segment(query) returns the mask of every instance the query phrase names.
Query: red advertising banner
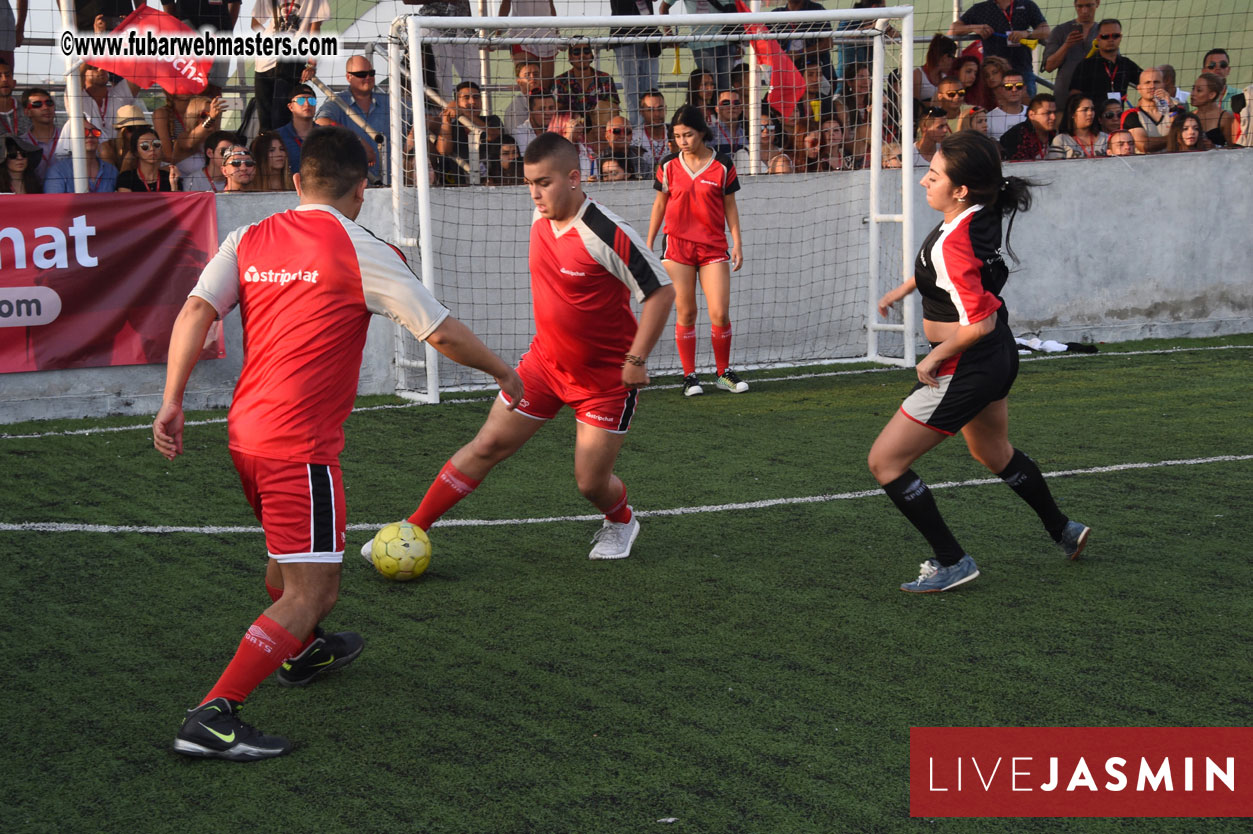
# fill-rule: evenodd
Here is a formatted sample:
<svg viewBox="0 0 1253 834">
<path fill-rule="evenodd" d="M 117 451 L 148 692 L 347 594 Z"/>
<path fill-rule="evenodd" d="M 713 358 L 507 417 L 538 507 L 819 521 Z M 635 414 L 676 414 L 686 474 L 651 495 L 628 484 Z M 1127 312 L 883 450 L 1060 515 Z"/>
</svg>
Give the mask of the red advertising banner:
<svg viewBox="0 0 1253 834">
<path fill-rule="evenodd" d="M 214 196 L 206 193 L 39 195 L 6 197 L 0 227 L 0 373 L 165 362 L 173 322 L 202 270 L 218 247 Z M 220 321 L 213 325 L 201 359 L 222 358 L 225 354 Z"/>
<path fill-rule="evenodd" d="M 920 817 L 1253 817 L 1253 727 L 1165 728 L 1033 727 L 1019 728 L 985 727 L 947 728 L 910 728 L 910 814 Z"/>
</svg>

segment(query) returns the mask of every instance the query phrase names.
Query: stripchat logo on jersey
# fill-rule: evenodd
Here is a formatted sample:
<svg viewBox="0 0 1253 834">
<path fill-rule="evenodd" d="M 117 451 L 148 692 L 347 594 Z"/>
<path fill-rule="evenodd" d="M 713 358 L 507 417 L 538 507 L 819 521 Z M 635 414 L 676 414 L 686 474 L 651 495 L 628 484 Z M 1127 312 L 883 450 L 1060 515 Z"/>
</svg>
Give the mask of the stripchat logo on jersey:
<svg viewBox="0 0 1253 834">
<path fill-rule="evenodd" d="M 298 270 L 292 271 L 280 269 L 276 270 L 258 270 L 255 265 L 250 265 L 244 272 L 243 280 L 247 283 L 276 283 L 282 285 L 297 281 L 301 281 L 316 284 L 319 276 L 319 270 Z"/>
</svg>

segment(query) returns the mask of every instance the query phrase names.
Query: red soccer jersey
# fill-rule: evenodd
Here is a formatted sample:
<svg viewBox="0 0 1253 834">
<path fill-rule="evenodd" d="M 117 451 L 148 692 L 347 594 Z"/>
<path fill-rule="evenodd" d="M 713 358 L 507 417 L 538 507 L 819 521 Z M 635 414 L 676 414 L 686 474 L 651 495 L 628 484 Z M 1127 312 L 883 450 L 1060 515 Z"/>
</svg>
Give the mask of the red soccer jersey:
<svg viewBox="0 0 1253 834">
<path fill-rule="evenodd" d="M 238 304 L 242 310 L 244 362 L 229 414 L 229 448 L 254 456 L 305 463 L 335 464 L 344 444 L 342 425 L 353 405 L 370 315 L 381 313 L 406 326 L 419 340 L 428 337 L 449 314 L 412 273 L 399 252 L 329 206 L 304 205 L 230 232 L 191 293 L 211 303 L 222 317 Z"/>
<path fill-rule="evenodd" d="M 623 359 L 634 339 L 638 324 L 628 302 L 632 294 L 639 302 L 670 281 L 662 264 L 625 221 L 589 199 L 584 202 L 574 220 L 558 232 L 551 221 L 536 213 L 530 236 L 529 260 L 536 331 L 531 349 L 551 368 L 565 377 L 574 386 L 591 391 L 609 391 L 620 387 Z"/>
<path fill-rule="evenodd" d="M 654 188 L 668 194 L 663 230 L 668 235 L 722 249 L 727 247 L 724 197 L 739 190 L 740 184 L 731 158 L 724 153 L 715 153 L 701 169 L 692 172 L 683 161 L 681 152 L 664 156 L 656 168 Z"/>
</svg>

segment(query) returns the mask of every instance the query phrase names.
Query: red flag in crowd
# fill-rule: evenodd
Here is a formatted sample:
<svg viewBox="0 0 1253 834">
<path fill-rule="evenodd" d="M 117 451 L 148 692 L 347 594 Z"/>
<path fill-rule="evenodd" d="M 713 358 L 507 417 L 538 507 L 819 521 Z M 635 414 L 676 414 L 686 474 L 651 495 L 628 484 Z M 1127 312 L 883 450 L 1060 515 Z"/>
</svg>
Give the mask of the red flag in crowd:
<svg viewBox="0 0 1253 834">
<path fill-rule="evenodd" d="M 771 68 L 771 87 L 766 101 L 784 117 L 790 117 L 805 91 L 805 83 L 803 75 L 799 72 L 790 58 L 775 40 L 754 40 L 753 45 L 758 58 L 758 63 Z M 749 24 L 744 27 L 749 34 L 761 34 L 767 32 L 767 27 L 762 24 Z M 750 8 L 741 0 L 736 0 L 736 10 L 741 13 L 750 13 Z"/>
<path fill-rule="evenodd" d="M 196 31 L 170 14 L 145 5 L 141 6 L 123 20 L 111 35 L 126 37 L 126 32 L 136 32 L 148 53 L 147 57 L 90 56 L 85 58 L 87 63 L 118 75 L 146 89 L 156 84 L 171 94 L 199 94 L 205 90 L 213 59 L 153 55 L 157 44 L 156 40 L 145 40 L 147 35 L 161 36 L 198 35 Z"/>
</svg>

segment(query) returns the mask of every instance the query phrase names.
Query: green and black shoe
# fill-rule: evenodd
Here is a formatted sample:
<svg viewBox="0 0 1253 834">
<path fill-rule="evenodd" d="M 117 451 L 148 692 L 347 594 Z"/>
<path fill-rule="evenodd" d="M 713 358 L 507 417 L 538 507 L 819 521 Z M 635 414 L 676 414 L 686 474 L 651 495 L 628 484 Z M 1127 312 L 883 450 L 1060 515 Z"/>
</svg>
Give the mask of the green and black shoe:
<svg viewBox="0 0 1253 834">
<path fill-rule="evenodd" d="M 241 720 L 238 714 L 242 705 L 220 697 L 187 711 L 187 716 L 176 736 L 173 748 L 178 752 L 192 757 L 219 758 L 243 762 L 281 756 L 291 751 L 292 744 L 284 738 L 264 734 Z"/>
<path fill-rule="evenodd" d="M 276 680 L 283 686 L 304 686 L 326 673 L 343 667 L 354 661 L 364 648 L 363 638 L 359 634 L 352 632 L 325 633 L 315 629 L 316 639 L 297 656 L 286 660 L 276 672 Z"/>
</svg>

